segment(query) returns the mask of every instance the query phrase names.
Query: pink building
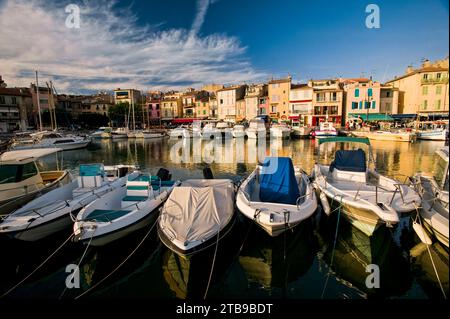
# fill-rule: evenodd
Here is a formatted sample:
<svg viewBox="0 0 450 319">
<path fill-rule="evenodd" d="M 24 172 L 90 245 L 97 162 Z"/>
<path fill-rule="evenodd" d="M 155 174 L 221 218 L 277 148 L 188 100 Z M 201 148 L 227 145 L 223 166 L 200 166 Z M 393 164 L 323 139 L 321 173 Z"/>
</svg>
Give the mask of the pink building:
<svg viewBox="0 0 450 319">
<path fill-rule="evenodd" d="M 160 107 L 161 103 L 160 99 L 152 99 L 148 101 L 147 101 L 146 105 L 147 115 L 148 115 L 150 124 L 159 124 L 160 118 Z"/>
<path fill-rule="evenodd" d="M 267 96 L 261 96 L 260 98 L 259 96 L 258 107 L 258 115 L 268 115 L 269 113 L 269 97 Z"/>
</svg>

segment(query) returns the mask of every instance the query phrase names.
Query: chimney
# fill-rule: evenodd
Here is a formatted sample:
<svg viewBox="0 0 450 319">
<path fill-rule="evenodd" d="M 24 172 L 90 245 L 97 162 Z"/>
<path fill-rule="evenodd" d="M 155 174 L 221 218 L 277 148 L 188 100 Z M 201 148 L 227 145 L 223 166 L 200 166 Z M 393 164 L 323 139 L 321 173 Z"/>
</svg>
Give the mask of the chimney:
<svg viewBox="0 0 450 319">
<path fill-rule="evenodd" d="M 427 59 L 425 60 L 424 61 L 422 65 L 423 68 L 428 67 L 432 66 L 431 65 L 431 62 Z"/>
</svg>

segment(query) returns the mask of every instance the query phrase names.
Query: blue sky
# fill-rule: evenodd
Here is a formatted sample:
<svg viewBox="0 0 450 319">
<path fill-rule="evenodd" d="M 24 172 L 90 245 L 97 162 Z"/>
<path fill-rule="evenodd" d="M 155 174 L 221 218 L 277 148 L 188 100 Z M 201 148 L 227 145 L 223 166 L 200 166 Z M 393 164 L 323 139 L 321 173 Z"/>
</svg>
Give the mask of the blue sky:
<svg viewBox="0 0 450 319">
<path fill-rule="evenodd" d="M 44 78 L 56 79 L 63 90 L 74 91 L 132 86 L 142 89 L 182 88 L 212 82 L 226 83 L 263 81 L 272 76 L 276 77 L 285 76 L 289 73 L 297 80 L 304 81 L 311 78 L 373 76 L 376 80 L 385 81 L 403 73 L 408 64 L 419 65 L 422 58 L 433 60 L 447 57 L 449 45 L 449 4 L 445 0 L 349 1 L 325 0 L 313 1 L 291 0 L 210 0 L 120 1 L 113 3 L 106 1 L 75 1 L 60 3 L 37 0 L 27 1 L 0 0 L 0 72 L 9 83 L 30 83 L 33 69 L 39 69 Z M 72 2 L 81 7 L 81 28 L 76 30 L 66 28 L 64 6 Z M 380 7 L 381 29 L 368 29 L 365 25 L 366 16 L 365 7 L 373 2 Z M 40 34 L 39 40 L 29 36 L 34 32 Z"/>
</svg>

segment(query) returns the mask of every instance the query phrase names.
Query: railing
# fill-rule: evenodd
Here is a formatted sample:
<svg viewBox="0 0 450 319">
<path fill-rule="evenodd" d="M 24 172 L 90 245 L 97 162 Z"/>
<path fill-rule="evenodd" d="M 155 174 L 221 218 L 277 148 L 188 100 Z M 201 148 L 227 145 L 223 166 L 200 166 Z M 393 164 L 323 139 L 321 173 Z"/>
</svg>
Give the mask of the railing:
<svg viewBox="0 0 450 319">
<path fill-rule="evenodd" d="M 448 84 L 448 78 L 446 77 L 442 77 L 440 78 L 435 78 L 421 79 L 421 84 Z"/>
</svg>

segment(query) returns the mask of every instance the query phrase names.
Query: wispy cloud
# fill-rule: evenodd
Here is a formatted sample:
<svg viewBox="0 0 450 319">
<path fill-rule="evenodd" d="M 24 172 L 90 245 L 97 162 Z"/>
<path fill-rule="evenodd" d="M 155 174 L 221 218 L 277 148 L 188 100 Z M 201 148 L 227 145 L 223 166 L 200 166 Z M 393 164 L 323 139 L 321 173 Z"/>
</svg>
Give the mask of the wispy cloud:
<svg viewBox="0 0 450 319">
<path fill-rule="evenodd" d="M 188 85 L 197 86 L 208 82 L 231 83 L 261 79 L 266 75 L 256 71 L 245 56 L 245 48 L 236 37 L 214 34 L 202 37 L 198 35 L 210 4 L 210 0 L 198 0 L 196 16 L 190 30 L 180 29 L 160 29 L 161 25 L 138 25 L 136 16 L 132 12 L 132 8 L 121 9 L 119 14 L 114 3 L 103 1 L 86 1 L 81 6 L 81 28 L 71 30 L 64 25 L 67 15 L 64 10 L 65 5 L 45 3 L 39 0 L 25 1 L 6 0 L 0 8 L 0 73 L 10 85 L 29 85 L 33 78 L 33 70 L 38 69 L 44 78 L 53 79 L 60 91 L 79 92 L 87 89 L 98 90 L 109 90 L 118 87 L 133 87 L 145 90 L 150 89 L 184 88 Z"/>
</svg>

